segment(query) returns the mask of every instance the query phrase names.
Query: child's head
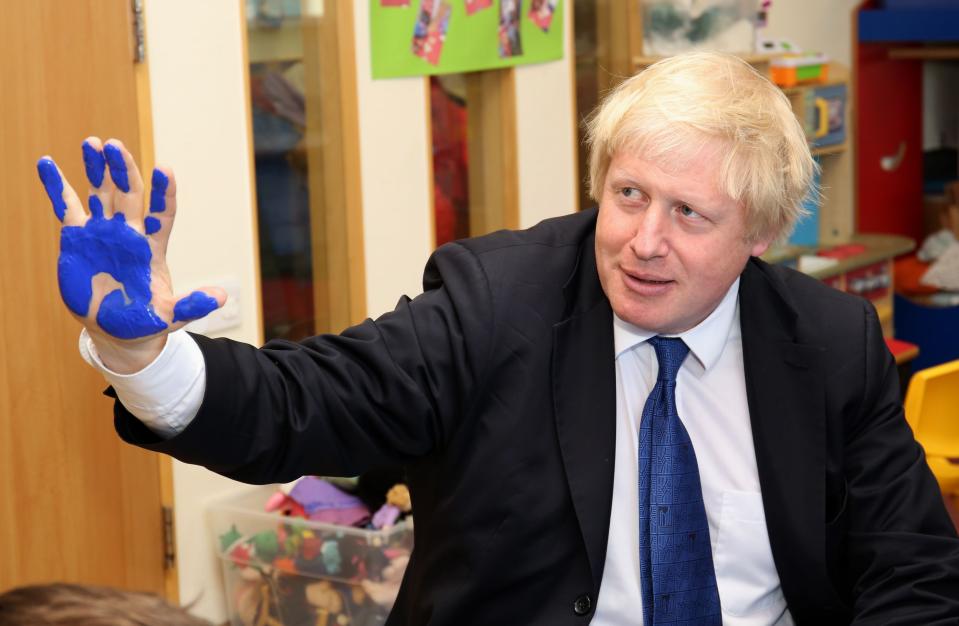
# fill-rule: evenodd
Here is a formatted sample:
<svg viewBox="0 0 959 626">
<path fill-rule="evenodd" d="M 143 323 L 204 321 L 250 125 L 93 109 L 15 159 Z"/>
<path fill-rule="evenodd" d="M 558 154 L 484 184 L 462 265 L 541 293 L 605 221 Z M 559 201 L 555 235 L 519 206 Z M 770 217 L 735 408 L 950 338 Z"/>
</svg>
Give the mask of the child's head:
<svg viewBox="0 0 959 626">
<path fill-rule="evenodd" d="M 211 626 L 210 622 L 190 615 L 187 611 L 151 594 L 121 590 L 105 587 L 60 583 L 54 583 L 19 587 L 0 594 L 0 626 L 28 625 L 43 626 Z"/>
</svg>

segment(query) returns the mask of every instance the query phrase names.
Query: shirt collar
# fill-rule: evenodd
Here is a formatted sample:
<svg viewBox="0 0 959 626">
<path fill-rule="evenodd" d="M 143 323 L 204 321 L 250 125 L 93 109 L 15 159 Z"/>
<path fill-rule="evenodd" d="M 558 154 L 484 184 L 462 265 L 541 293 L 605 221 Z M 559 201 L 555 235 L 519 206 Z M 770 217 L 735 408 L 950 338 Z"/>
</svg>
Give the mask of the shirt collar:
<svg viewBox="0 0 959 626">
<path fill-rule="evenodd" d="M 720 357 L 737 318 L 739 284 L 740 280 L 738 276 L 715 309 L 704 320 L 694 327 L 675 336 L 683 339 L 703 368 L 708 370 Z M 657 335 L 623 320 L 614 313 L 614 344 L 616 357 Z"/>
</svg>

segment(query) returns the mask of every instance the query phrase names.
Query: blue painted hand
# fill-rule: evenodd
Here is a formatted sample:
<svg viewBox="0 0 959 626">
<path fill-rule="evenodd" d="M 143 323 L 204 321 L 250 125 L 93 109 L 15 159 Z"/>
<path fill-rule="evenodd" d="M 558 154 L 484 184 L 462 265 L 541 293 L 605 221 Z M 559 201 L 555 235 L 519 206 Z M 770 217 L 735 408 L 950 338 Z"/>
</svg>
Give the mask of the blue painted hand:
<svg viewBox="0 0 959 626">
<path fill-rule="evenodd" d="M 221 289 L 196 291 L 178 299 L 173 298 L 165 257 L 166 248 L 175 212 L 175 188 L 168 173 L 158 169 L 153 172 L 149 215 L 142 216 L 143 185 L 136 165 L 121 143 L 113 140 L 102 146 L 98 138 L 92 137 L 83 143 L 83 160 L 90 185 L 89 216 L 84 211 L 78 197 L 50 157 L 40 158 L 38 172 L 58 219 L 62 222 L 58 276 L 61 295 L 69 310 L 81 319 L 90 332 L 123 340 L 140 339 L 164 334 L 192 320 L 201 318 L 222 305 L 225 298 Z M 109 169 L 109 180 L 104 174 Z"/>
</svg>

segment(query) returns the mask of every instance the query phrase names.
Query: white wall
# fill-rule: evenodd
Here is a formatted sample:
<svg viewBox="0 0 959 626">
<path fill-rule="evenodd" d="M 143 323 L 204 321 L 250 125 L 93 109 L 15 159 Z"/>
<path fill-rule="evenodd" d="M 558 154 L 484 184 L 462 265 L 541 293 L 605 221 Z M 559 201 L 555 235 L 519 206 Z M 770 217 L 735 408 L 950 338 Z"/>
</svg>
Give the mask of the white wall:
<svg viewBox="0 0 959 626">
<path fill-rule="evenodd" d="M 157 162 L 174 168 L 178 189 L 177 220 L 168 258 L 177 291 L 231 277 L 239 283 L 242 324 L 225 335 L 248 343 L 259 343 L 261 322 L 256 300 L 253 214 L 241 39 L 240 1 L 234 0 L 199 2 L 188 0 L 154 0 L 145 3 L 149 70 L 152 95 L 153 125 Z M 174 461 L 173 469 L 177 554 L 181 601 L 188 602 L 200 597 L 194 612 L 215 622 L 225 619 L 218 566 L 204 517 L 207 499 L 240 485 L 198 467 Z"/>
<path fill-rule="evenodd" d="M 392 309 L 401 293 L 411 296 L 420 293 L 422 268 L 432 248 L 430 157 L 427 85 L 422 77 L 372 81 L 369 46 L 369 3 L 357 1 L 354 11 L 359 110 L 368 315 L 373 316 Z M 572 70 L 568 57 L 554 62 L 516 68 L 517 147 L 521 229 L 547 218 L 575 211 L 577 196 L 576 140 Z M 564 28 L 570 34 L 572 10 L 570 5 L 564 13 Z"/>
<path fill-rule="evenodd" d="M 768 26 L 763 33 L 766 37 L 775 39 L 782 38 L 788 39 L 805 51 L 825 53 L 833 59 L 847 67 L 851 67 L 851 45 L 852 11 L 862 0 L 778 0 L 772 3 Z"/>
<path fill-rule="evenodd" d="M 432 189 L 430 178 L 429 117 L 429 104 L 426 85 L 421 77 L 372 81 L 369 29 L 369 1 L 354 3 L 354 14 L 360 135 L 362 189 L 364 209 L 363 221 L 367 301 L 367 314 L 372 317 L 393 309 L 400 295 L 414 296 L 422 291 L 421 282 L 423 267 L 433 246 L 430 196 Z"/>
<path fill-rule="evenodd" d="M 569 56 L 557 62 L 516 67 L 517 146 L 520 211 L 520 228 L 527 228 L 546 218 L 575 212 L 580 184 L 577 168 L 577 132 L 574 97 L 574 76 Z M 568 56 L 572 51 L 572 4 L 567 1 L 564 12 L 564 51 Z"/>
</svg>

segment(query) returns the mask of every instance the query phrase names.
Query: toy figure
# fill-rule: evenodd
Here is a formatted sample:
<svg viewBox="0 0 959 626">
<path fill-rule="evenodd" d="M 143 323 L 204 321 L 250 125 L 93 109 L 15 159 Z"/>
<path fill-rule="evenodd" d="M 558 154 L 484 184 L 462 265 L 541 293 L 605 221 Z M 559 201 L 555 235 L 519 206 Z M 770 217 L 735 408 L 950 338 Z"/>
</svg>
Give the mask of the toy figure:
<svg viewBox="0 0 959 626">
<path fill-rule="evenodd" d="M 345 604 L 342 596 L 333 586 L 329 580 L 321 580 L 306 586 L 305 593 L 307 601 L 314 609 L 316 613 L 315 626 L 344 626 L 350 622 L 349 618 L 345 611 Z"/>
</svg>

